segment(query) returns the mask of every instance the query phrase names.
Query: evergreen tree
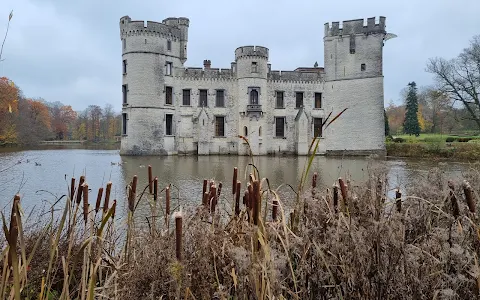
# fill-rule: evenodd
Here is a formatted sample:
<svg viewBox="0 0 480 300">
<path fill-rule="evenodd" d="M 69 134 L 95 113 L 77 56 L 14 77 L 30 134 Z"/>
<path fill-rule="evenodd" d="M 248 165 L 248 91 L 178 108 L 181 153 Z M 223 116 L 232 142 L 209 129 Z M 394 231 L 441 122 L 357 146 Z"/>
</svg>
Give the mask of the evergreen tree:
<svg viewBox="0 0 480 300">
<path fill-rule="evenodd" d="M 385 128 L 385 136 L 389 136 L 390 134 L 389 122 L 388 117 L 386 113 L 386 111 L 384 108 L 384 112 Z"/>
<path fill-rule="evenodd" d="M 417 114 L 418 110 L 418 106 L 417 89 L 415 81 L 408 84 L 409 88 L 406 100 L 406 108 L 404 124 L 403 125 L 405 134 L 413 135 L 418 136 L 420 133 L 420 128 Z"/>
</svg>

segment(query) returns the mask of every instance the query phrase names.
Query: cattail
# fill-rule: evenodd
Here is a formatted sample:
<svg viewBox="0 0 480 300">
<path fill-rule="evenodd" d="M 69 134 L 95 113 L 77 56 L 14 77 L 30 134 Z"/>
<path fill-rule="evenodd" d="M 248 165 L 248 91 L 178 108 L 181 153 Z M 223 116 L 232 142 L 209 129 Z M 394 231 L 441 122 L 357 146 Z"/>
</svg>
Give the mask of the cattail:
<svg viewBox="0 0 480 300">
<path fill-rule="evenodd" d="M 175 227 L 176 247 L 176 257 L 178 261 L 182 261 L 182 221 L 183 217 L 181 212 L 175 212 L 173 216 L 175 220 Z"/>
<path fill-rule="evenodd" d="M 113 221 L 115 216 L 116 211 L 116 207 L 117 203 L 116 198 L 114 201 L 113 199 L 112 209 L 111 207 L 112 212 L 111 216 Z"/>
<path fill-rule="evenodd" d="M 401 201 L 402 194 L 398 188 L 396 191 L 396 203 L 397 211 L 400 212 L 401 212 L 402 199 Z"/>
<path fill-rule="evenodd" d="M 108 212 L 109 202 L 110 195 L 111 191 L 112 182 L 110 181 L 107 183 L 105 197 L 104 201 L 103 212 L 106 213 Z"/>
<path fill-rule="evenodd" d="M 250 184 L 253 184 L 254 178 L 252 172 L 251 174 L 250 172 L 249 177 Z"/>
<path fill-rule="evenodd" d="M 453 191 L 455 191 L 455 185 L 453 181 L 452 180 L 448 180 L 448 187 Z"/>
<path fill-rule="evenodd" d="M 232 195 L 235 195 L 236 193 L 236 188 L 238 185 L 237 180 L 238 172 L 238 168 L 236 167 L 234 167 L 233 177 L 232 186 Z"/>
<path fill-rule="evenodd" d="M 215 211 L 217 203 L 216 198 L 216 187 L 217 186 L 213 185 L 211 187 L 211 192 L 209 196 L 210 205 L 211 213 L 213 214 Z"/>
<path fill-rule="evenodd" d="M 342 196 L 345 206 L 347 203 L 347 185 L 346 187 L 345 183 L 342 178 L 340 178 L 338 179 Z"/>
<path fill-rule="evenodd" d="M 206 179 L 204 179 L 203 184 L 203 188 L 202 195 L 204 195 L 207 191 L 208 180 Z"/>
<path fill-rule="evenodd" d="M 239 181 L 237 181 L 235 189 L 235 215 L 238 216 L 240 212 L 240 205 L 239 200 L 240 200 L 241 182 Z"/>
<path fill-rule="evenodd" d="M 131 189 L 129 195 L 129 210 L 133 213 L 135 208 L 136 190 L 137 183 L 138 179 L 137 175 L 133 175 L 133 180 L 131 185 Z"/>
<path fill-rule="evenodd" d="M 170 194 L 170 188 L 169 186 L 165 188 L 166 196 L 166 200 L 165 207 L 167 218 L 170 214 L 170 199 L 171 201 Z"/>
<path fill-rule="evenodd" d="M 103 187 L 100 187 L 98 192 L 97 197 L 95 208 L 95 213 L 97 214 L 99 210 L 101 205 L 101 201 L 103 193 Z"/>
<path fill-rule="evenodd" d="M 83 189 L 82 187 L 85 180 L 85 176 L 82 175 L 80 178 L 79 184 L 77 189 L 77 193 L 76 202 L 78 205 L 80 204 L 82 195 Z"/>
<path fill-rule="evenodd" d="M 273 201 L 272 212 L 272 220 L 275 221 L 276 221 L 278 212 L 278 202 L 275 198 Z"/>
<path fill-rule="evenodd" d="M 71 179 L 70 194 L 70 200 L 73 201 L 75 192 L 75 182 L 76 180 L 73 176 Z"/>
<path fill-rule="evenodd" d="M 210 196 L 209 192 L 205 192 L 203 195 L 202 200 L 202 204 L 205 208 L 208 207 L 209 203 L 209 194 Z"/>
<path fill-rule="evenodd" d="M 460 214 L 460 210 L 459 205 L 457 199 L 453 190 L 450 190 L 450 199 L 452 207 L 452 211 L 455 218 L 457 218 Z"/>
<path fill-rule="evenodd" d="M 217 198 L 219 198 L 221 193 L 222 187 L 222 182 L 220 182 L 218 186 L 217 194 Z"/>
<path fill-rule="evenodd" d="M 260 186 L 260 182 L 256 179 L 253 183 L 253 206 L 253 215 L 254 225 L 258 225 L 260 217 L 261 211 L 261 205 Z"/>
<path fill-rule="evenodd" d="M 16 256 L 17 246 L 16 248 L 18 237 L 18 232 L 19 232 L 17 216 L 19 215 L 19 211 L 20 195 L 18 195 L 18 194 L 14 196 L 14 200 L 13 202 L 11 215 L 10 222 L 9 237 L 7 237 L 7 241 L 9 244 L 9 252 L 8 263 L 11 268 L 13 264 L 14 255 L 15 256 Z"/>
<path fill-rule="evenodd" d="M 335 211 L 337 211 L 338 205 L 338 187 L 339 186 L 335 185 L 333 187 L 333 205 L 335 209 Z"/>
<path fill-rule="evenodd" d="M 152 194 L 153 192 L 153 182 L 152 169 L 151 165 L 148 165 L 148 177 L 149 189 L 149 193 Z"/>
<path fill-rule="evenodd" d="M 313 175 L 312 180 L 312 188 L 315 189 L 317 185 L 317 179 L 318 175 L 316 171 Z"/>
<path fill-rule="evenodd" d="M 157 201 L 158 197 L 158 179 L 159 178 L 155 177 L 153 185 L 153 189 L 154 201 Z"/>
<path fill-rule="evenodd" d="M 88 198 L 88 183 L 84 183 L 83 186 L 83 213 L 85 225 L 87 223 L 88 217 L 88 211 L 89 207 Z"/>
<path fill-rule="evenodd" d="M 470 211 L 475 214 L 476 208 L 475 200 L 473 198 L 473 192 L 471 187 L 469 183 L 465 180 L 463 182 L 463 187 L 466 201 Z"/>
<path fill-rule="evenodd" d="M 253 184 L 249 183 L 247 185 L 248 192 L 247 207 L 250 209 L 254 208 L 253 207 Z"/>
</svg>

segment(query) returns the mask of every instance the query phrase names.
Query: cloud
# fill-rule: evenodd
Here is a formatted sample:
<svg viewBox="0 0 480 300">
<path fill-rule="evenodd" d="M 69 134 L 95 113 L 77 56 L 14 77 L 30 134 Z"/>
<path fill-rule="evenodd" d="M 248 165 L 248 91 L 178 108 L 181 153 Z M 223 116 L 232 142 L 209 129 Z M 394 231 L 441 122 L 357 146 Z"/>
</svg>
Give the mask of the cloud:
<svg viewBox="0 0 480 300">
<path fill-rule="evenodd" d="M 383 15 L 387 17 L 387 30 L 397 34 L 398 38 L 387 41 L 384 48 L 385 102 L 392 100 L 400 103 L 400 91 L 411 81 L 416 81 L 418 85 L 432 84 L 432 76 L 424 71 L 428 58 L 438 56 L 449 58 L 456 56 L 475 34 L 479 34 L 480 20 L 477 15 L 480 10 L 480 0 L 440 0 L 433 2 L 411 0 L 397 1 L 369 0 L 345 0 L 341 2 L 310 0 L 246 0 L 239 2 L 214 0 L 206 1 L 166 1 L 150 0 L 137 3 L 122 0 L 84 1 L 38 0 L 4 0 L 0 8 L 0 32 L 4 32 L 10 11 L 15 10 L 3 55 L 6 60 L 0 64 L 0 76 L 7 76 L 13 79 L 28 97 L 41 97 L 51 102 L 58 101 L 71 105 L 77 110 L 82 110 L 90 104 L 103 105 L 110 102 L 118 112 L 121 108 L 121 43 L 119 37 L 118 21 L 121 16 L 128 15 L 133 19 L 160 21 L 169 16 L 184 16 L 190 18 L 188 66 L 201 66 L 204 59 L 211 59 L 213 67 L 229 67 L 234 58 L 234 50 L 241 45 L 262 45 L 270 48 L 270 61 L 274 70 L 290 70 L 300 66 L 312 66 L 316 61 L 323 66 L 323 23 Z"/>
</svg>

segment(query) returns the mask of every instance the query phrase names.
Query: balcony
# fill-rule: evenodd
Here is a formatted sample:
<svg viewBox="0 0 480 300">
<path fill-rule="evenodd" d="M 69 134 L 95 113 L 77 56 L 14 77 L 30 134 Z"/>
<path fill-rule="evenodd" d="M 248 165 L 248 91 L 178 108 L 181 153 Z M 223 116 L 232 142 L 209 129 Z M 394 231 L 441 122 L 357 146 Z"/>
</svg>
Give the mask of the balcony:
<svg viewBox="0 0 480 300">
<path fill-rule="evenodd" d="M 247 106 L 247 113 L 254 112 L 260 112 L 261 114 L 262 110 L 262 105 L 256 104 L 250 104 L 248 105 Z"/>
</svg>

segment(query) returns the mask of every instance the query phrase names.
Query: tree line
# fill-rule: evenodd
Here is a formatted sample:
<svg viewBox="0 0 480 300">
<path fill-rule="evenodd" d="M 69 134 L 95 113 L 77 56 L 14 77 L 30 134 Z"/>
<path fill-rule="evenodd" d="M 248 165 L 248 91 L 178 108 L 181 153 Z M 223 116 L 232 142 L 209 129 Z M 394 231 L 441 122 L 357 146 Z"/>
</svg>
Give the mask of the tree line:
<svg viewBox="0 0 480 300">
<path fill-rule="evenodd" d="M 411 82 L 400 94 L 405 103 L 397 106 L 392 102 L 386 107 L 385 114 L 387 118 L 385 126 L 387 135 L 402 134 L 402 133 L 417 135 L 421 132 L 426 133 L 480 132 L 480 35 L 473 37 L 468 47 L 463 50 L 457 57 L 449 60 L 437 57 L 429 60 L 427 64 L 426 71 L 434 75 L 434 85 L 418 87 L 415 82 Z"/>
<path fill-rule="evenodd" d="M 6 77 L 0 77 L 0 145 L 24 145 L 35 144 L 44 140 L 81 140 L 95 142 L 112 142 L 120 134 L 121 124 L 121 115 L 115 112 L 112 105 L 108 104 L 103 108 L 97 105 L 90 105 L 87 109 L 78 112 L 73 110 L 71 106 L 58 102 L 49 102 L 39 98 L 28 98 L 24 96 L 21 90 L 13 81 Z"/>
</svg>

